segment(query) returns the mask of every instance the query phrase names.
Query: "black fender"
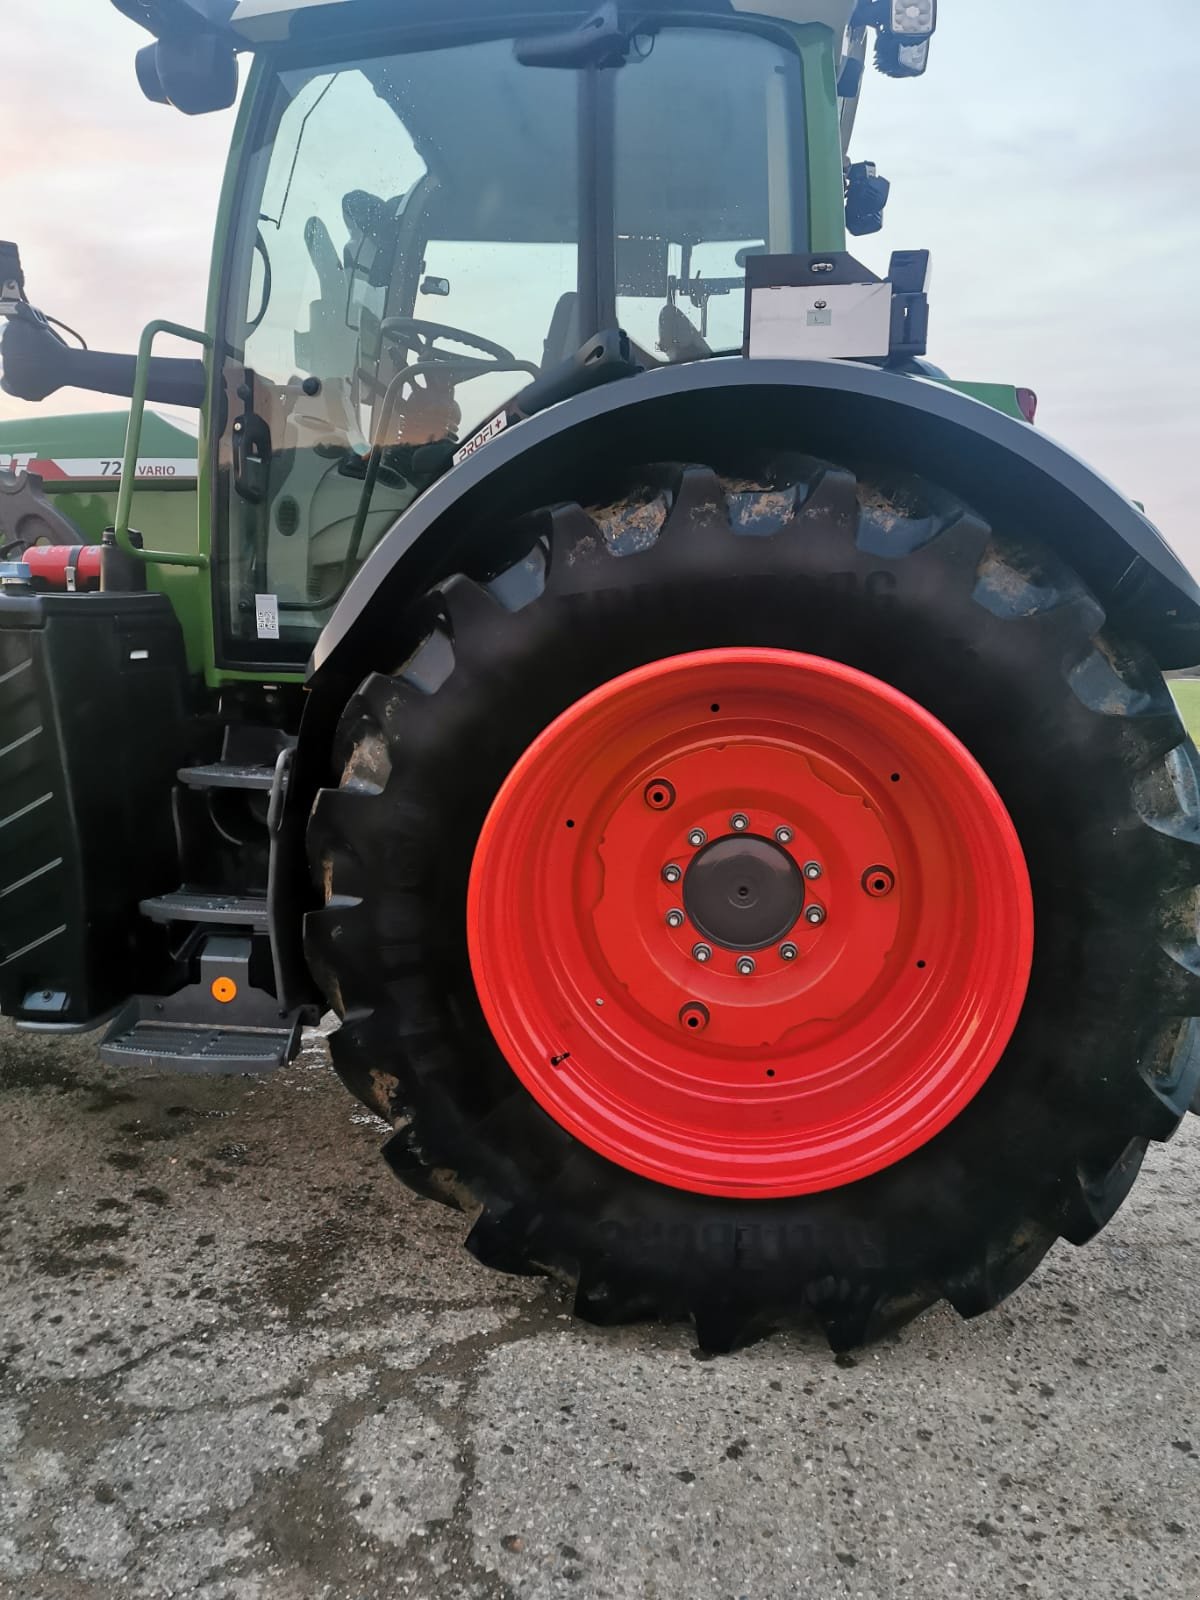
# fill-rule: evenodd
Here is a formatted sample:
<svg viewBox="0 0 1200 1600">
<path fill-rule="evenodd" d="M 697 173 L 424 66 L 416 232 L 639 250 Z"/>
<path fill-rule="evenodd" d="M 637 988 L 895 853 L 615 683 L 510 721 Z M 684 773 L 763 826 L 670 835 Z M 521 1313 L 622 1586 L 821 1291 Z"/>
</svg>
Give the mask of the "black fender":
<svg viewBox="0 0 1200 1600">
<path fill-rule="evenodd" d="M 873 463 L 930 477 L 999 526 L 1015 521 L 1058 552 L 1093 589 L 1121 631 L 1147 647 L 1163 670 L 1200 662 L 1200 588 L 1150 521 L 1114 487 L 1065 448 L 1031 426 L 934 382 L 855 363 L 768 361 L 732 358 L 665 368 L 580 395 L 510 429 L 451 471 L 410 508 L 372 551 L 321 635 L 310 663 L 311 689 L 328 677 L 362 676 L 395 638 L 395 619 L 410 601 L 456 567 L 456 558 L 513 515 L 554 501 L 586 499 L 589 484 L 620 461 L 719 460 L 746 445 L 796 449 L 837 460 L 868 456 Z"/>
<path fill-rule="evenodd" d="M 336 778 L 329 766 L 334 730 L 343 705 L 367 672 L 395 667 L 401 617 L 434 584 L 453 573 L 513 516 L 549 503 L 603 497 L 605 482 L 623 462 L 735 460 L 739 447 L 795 449 L 852 465 L 862 457 L 885 469 L 917 473 L 940 484 L 997 526 L 1016 524 L 1053 548 L 1088 582 L 1121 632 L 1143 644 L 1164 671 L 1200 662 L 1200 588 L 1146 516 L 1076 456 L 1034 428 L 935 382 L 856 363 L 767 361 L 732 358 L 664 368 L 579 395 L 509 429 L 452 470 L 406 511 L 370 554 L 321 635 L 310 663 L 308 696 L 278 843 L 288 861 L 271 908 L 272 937 L 293 1005 L 309 982 L 300 945 L 300 918 L 309 905 L 303 834 L 316 789 Z"/>
</svg>

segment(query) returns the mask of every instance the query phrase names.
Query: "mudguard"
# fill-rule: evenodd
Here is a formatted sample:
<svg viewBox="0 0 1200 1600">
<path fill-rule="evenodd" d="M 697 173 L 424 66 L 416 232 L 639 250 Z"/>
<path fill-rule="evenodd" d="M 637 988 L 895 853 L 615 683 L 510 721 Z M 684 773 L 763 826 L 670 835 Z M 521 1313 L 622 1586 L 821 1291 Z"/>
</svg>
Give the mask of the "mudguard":
<svg viewBox="0 0 1200 1600">
<path fill-rule="evenodd" d="M 1116 489 L 1073 454 L 1034 428 L 933 382 L 855 363 L 768 361 L 735 358 L 661 369 L 566 401 L 502 434 L 443 478 L 405 513 L 370 555 L 320 637 L 310 665 L 311 688 L 357 679 L 389 655 L 399 613 L 432 583 L 451 572 L 511 515 L 557 500 L 581 500 L 621 461 L 718 460 L 744 446 L 791 450 L 916 473 L 943 485 L 996 525 L 1017 524 L 1058 552 L 1090 584 L 1120 631 L 1144 644 L 1164 671 L 1200 661 L 1200 588 L 1150 521 Z"/>
</svg>

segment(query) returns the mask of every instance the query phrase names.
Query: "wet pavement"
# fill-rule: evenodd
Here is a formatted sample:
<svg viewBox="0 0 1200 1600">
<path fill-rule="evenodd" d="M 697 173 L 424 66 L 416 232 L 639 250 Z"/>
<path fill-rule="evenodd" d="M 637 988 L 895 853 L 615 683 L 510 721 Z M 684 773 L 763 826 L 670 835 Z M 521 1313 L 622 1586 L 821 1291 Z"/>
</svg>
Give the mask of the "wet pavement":
<svg viewBox="0 0 1200 1600">
<path fill-rule="evenodd" d="M 592 1600 L 976 1599 L 995 1596 L 1132 1600 L 1200 1595 L 1200 1120 L 1150 1156 L 1129 1204 L 1086 1252 L 1059 1245 L 1029 1285 L 993 1317 L 967 1326 L 942 1308 L 882 1346 L 836 1362 L 814 1335 L 780 1336 L 730 1358 L 701 1360 L 685 1327 L 600 1332 L 573 1324 L 555 1286 L 490 1274 L 461 1251 L 462 1218 L 407 1195 L 378 1161 L 381 1126 L 346 1097 L 315 1038 L 287 1071 L 263 1082 L 120 1075 L 101 1066 L 87 1043 L 34 1040 L 0 1030 L 0 1596 L 5 1600 L 108 1600 L 112 1595 L 199 1600 Z"/>
</svg>

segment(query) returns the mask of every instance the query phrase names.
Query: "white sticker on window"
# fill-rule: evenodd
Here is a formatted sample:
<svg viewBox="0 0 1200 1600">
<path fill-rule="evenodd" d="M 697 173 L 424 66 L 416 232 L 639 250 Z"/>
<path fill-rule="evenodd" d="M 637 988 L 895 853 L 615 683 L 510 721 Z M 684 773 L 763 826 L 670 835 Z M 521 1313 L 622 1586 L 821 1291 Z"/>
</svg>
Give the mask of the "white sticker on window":
<svg viewBox="0 0 1200 1600">
<path fill-rule="evenodd" d="M 257 634 L 258 640 L 278 640 L 280 636 L 278 597 L 275 594 L 255 595 Z"/>
</svg>

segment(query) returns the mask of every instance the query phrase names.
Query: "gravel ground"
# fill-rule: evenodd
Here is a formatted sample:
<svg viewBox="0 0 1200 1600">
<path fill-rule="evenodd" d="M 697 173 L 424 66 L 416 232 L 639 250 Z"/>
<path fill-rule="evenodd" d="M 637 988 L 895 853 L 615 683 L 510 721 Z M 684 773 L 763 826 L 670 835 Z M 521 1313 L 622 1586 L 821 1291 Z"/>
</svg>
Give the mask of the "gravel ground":
<svg viewBox="0 0 1200 1600">
<path fill-rule="evenodd" d="M 266 1082 L 119 1076 L 100 1065 L 86 1043 L 38 1042 L 0 1031 L 0 1595 L 6 1600 L 109 1600 L 113 1595 L 198 1600 L 550 1600 L 745 1600 L 1030 1597 L 1129 1600 L 1200 1595 L 1200 1288 L 1197 1277 L 1200 1122 L 1153 1154 L 1117 1222 L 1084 1253 L 1060 1245 L 1029 1285 L 997 1315 L 968 1326 L 942 1309 L 872 1351 L 835 1361 L 813 1336 L 778 1337 L 731 1358 L 701 1361 L 683 1327 L 603 1333 L 572 1325 L 553 1286 L 488 1274 L 459 1250 L 460 1218 L 408 1197 L 377 1160 L 380 1126 L 345 1097 L 316 1039 L 289 1070 Z"/>
</svg>

